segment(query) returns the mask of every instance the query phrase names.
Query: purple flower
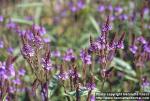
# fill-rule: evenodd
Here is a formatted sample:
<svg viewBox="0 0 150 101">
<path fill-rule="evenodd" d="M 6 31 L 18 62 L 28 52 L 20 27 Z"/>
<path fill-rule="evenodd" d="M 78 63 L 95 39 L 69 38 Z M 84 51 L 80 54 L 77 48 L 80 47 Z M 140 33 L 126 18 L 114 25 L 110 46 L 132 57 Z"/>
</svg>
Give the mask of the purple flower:
<svg viewBox="0 0 150 101">
<path fill-rule="evenodd" d="M 143 36 L 141 36 L 137 38 L 136 41 L 137 42 L 138 41 L 142 43 L 142 44 L 146 44 L 147 42 Z"/>
<path fill-rule="evenodd" d="M 113 9 L 112 5 L 109 5 L 108 7 L 109 11 L 113 11 Z"/>
<path fill-rule="evenodd" d="M 100 12 L 106 11 L 105 10 L 105 6 L 103 5 L 99 5 L 101 6 L 98 6 L 97 10 Z"/>
<path fill-rule="evenodd" d="M 73 52 L 73 50 L 69 48 L 63 58 L 64 61 L 73 61 L 77 58 L 76 57 Z"/>
<path fill-rule="evenodd" d="M 0 60 L 0 77 L 1 79 L 3 78 L 3 79 L 8 79 L 7 70 L 6 70 L 6 65 L 5 62 L 2 63 Z M 2 77 L 2 78 L 1 77 Z"/>
<path fill-rule="evenodd" d="M 65 72 L 61 73 L 59 73 L 58 76 L 59 79 L 64 80 L 68 79 L 68 74 Z"/>
<path fill-rule="evenodd" d="M 39 32 L 41 35 L 47 34 L 46 33 L 46 29 L 44 27 L 40 27 Z"/>
<path fill-rule="evenodd" d="M 2 40 L 0 40 L 0 48 L 3 48 L 4 46 L 4 44 Z"/>
<path fill-rule="evenodd" d="M 122 13 L 123 9 L 122 7 L 118 6 L 117 5 L 114 9 L 114 11 L 118 13 Z"/>
<path fill-rule="evenodd" d="M 77 11 L 77 7 L 75 6 L 73 6 L 70 8 L 72 12 L 76 12 Z"/>
<path fill-rule="evenodd" d="M 45 34 L 46 34 L 46 29 L 42 26 L 36 25 L 32 25 L 33 29 L 37 31 L 37 33 L 38 31 L 41 36 Z"/>
<path fill-rule="evenodd" d="M 92 90 L 96 88 L 96 87 L 95 83 L 88 83 L 87 82 L 86 87 L 88 90 Z"/>
<path fill-rule="evenodd" d="M 13 83 L 17 85 L 20 85 L 21 83 L 20 79 L 17 77 L 16 79 L 12 80 Z"/>
<path fill-rule="evenodd" d="M 91 60 L 91 55 L 87 54 L 84 50 L 81 50 L 80 55 L 81 59 L 83 63 L 88 65 L 92 63 Z"/>
<path fill-rule="evenodd" d="M 138 48 L 137 46 L 133 45 L 129 47 L 129 50 L 134 54 L 137 52 Z"/>
<path fill-rule="evenodd" d="M 35 53 L 34 49 L 32 48 L 33 47 L 27 44 L 25 44 L 21 50 L 21 51 L 23 55 L 23 56 L 28 57 L 33 57 Z"/>
<path fill-rule="evenodd" d="M 112 26 L 111 25 L 107 26 L 103 25 L 105 26 L 102 26 L 102 31 L 105 32 L 112 30 Z"/>
<path fill-rule="evenodd" d="M 28 30 L 25 31 L 25 33 L 24 32 L 22 33 L 24 35 L 26 34 L 26 36 L 28 40 L 33 40 L 34 39 L 34 34 L 32 33 L 32 31 Z M 24 33 L 24 34 L 23 33 Z"/>
<path fill-rule="evenodd" d="M 10 77 L 14 77 L 15 75 L 15 70 L 13 64 L 10 64 L 7 72 Z"/>
<path fill-rule="evenodd" d="M 0 15 L 0 22 L 3 22 L 4 19 L 3 16 Z"/>
<path fill-rule="evenodd" d="M 8 53 L 12 54 L 14 50 L 12 47 L 9 47 L 7 50 Z"/>
<path fill-rule="evenodd" d="M 144 8 L 144 15 L 148 15 L 150 11 L 149 8 Z"/>
<path fill-rule="evenodd" d="M 119 17 L 120 20 L 128 20 L 128 16 L 125 14 L 121 14 Z"/>
<path fill-rule="evenodd" d="M 83 9 L 85 6 L 84 2 L 80 0 L 77 2 L 77 5 L 79 9 Z"/>
<path fill-rule="evenodd" d="M 97 41 L 95 42 L 93 42 L 92 46 L 89 48 L 93 51 L 97 51 L 103 48 L 100 46 L 104 46 L 102 45 Z"/>
<path fill-rule="evenodd" d="M 56 50 L 54 51 L 52 51 L 51 54 L 52 57 L 60 57 L 61 55 L 60 51 Z"/>
<path fill-rule="evenodd" d="M 9 92 L 13 94 L 15 91 L 16 90 L 15 87 L 9 86 Z"/>
<path fill-rule="evenodd" d="M 110 16 L 110 21 L 114 21 L 115 20 L 115 16 L 111 15 L 113 16 Z"/>
<path fill-rule="evenodd" d="M 43 38 L 42 40 L 41 36 L 37 35 L 35 35 L 33 39 L 32 38 L 33 43 L 36 47 L 37 48 L 41 49 L 42 47 L 43 49 Z"/>
<path fill-rule="evenodd" d="M 145 44 L 144 47 L 144 51 L 148 53 L 150 53 L 150 45 L 149 44 Z"/>
<path fill-rule="evenodd" d="M 123 41 L 119 42 L 118 41 L 117 48 L 120 49 L 124 49 L 124 45 Z"/>
<path fill-rule="evenodd" d="M 125 32 L 123 32 L 118 42 L 116 47 L 120 49 L 124 49 L 124 45 L 123 41 L 124 43 Z"/>
<path fill-rule="evenodd" d="M 112 26 L 110 24 L 110 17 L 108 15 L 106 23 L 102 26 L 102 32 L 107 32 L 111 30 L 112 30 Z"/>
<path fill-rule="evenodd" d="M 19 69 L 18 73 L 20 76 L 24 76 L 26 72 L 22 67 L 21 69 Z"/>
<path fill-rule="evenodd" d="M 90 101 L 96 101 L 95 98 L 95 96 L 93 95 L 90 96 Z"/>
<path fill-rule="evenodd" d="M 44 58 L 42 58 L 42 63 L 41 61 L 42 66 L 44 69 L 49 71 L 53 69 L 53 67 L 51 61 Z"/>
<path fill-rule="evenodd" d="M 68 76 L 73 78 L 77 78 L 81 76 L 80 75 L 79 72 L 78 74 L 76 70 L 72 69 L 68 71 Z"/>
<path fill-rule="evenodd" d="M 45 38 L 43 39 L 45 43 L 47 43 L 51 42 L 50 38 Z"/>
<path fill-rule="evenodd" d="M 10 21 L 6 26 L 8 29 L 16 29 L 16 25 L 17 27 L 16 23 Z"/>
</svg>

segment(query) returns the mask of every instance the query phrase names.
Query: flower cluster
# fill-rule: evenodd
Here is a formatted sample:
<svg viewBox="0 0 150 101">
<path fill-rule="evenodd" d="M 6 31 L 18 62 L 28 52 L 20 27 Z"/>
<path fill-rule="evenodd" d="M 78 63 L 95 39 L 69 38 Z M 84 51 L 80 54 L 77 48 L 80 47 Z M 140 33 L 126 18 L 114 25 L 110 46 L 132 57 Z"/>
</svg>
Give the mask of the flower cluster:
<svg viewBox="0 0 150 101">
<path fill-rule="evenodd" d="M 72 2 L 72 1 L 68 3 L 70 4 L 68 4 L 70 9 L 72 12 L 76 12 L 81 10 L 84 9 L 85 5 L 84 0 L 77 0 L 77 2 Z"/>
<path fill-rule="evenodd" d="M 16 57 L 10 56 L 9 56 L 7 60 L 2 62 L 0 60 L 0 85 L 1 87 L 0 92 L 0 96 L 1 94 L 0 98 L 3 98 L 5 95 L 6 97 L 6 100 L 14 98 L 10 95 L 15 95 L 15 93 L 19 93 L 24 91 L 22 90 L 26 89 L 20 86 L 22 86 L 22 82 L 23 82 L 21 78 L 22 77 L 24 76 L 26 71 L 22 68 L 21 67 L 19 71 L 16 71 L 15 66 L 14 68 L 14 63 L 16 59 Z M 6 96 L 7 94 L 9 96 Z"/>
<path fill-rule="evenodd" d="M 95 53 L 98 57 L 99 58 L 99 62 L 101 65 L 103 69 L 109 68 L 109 65 L 116 53 L 116 50 L 119 49 L 124 49 L 124 45 L 123 40 L 124 42 L 125 33 L 122 33 L 121 38 L 120 36 L 119 40 L 116 39 L 116 35 L 111 41 L 108 39 L 108 33 L 110 29 L 109 21 L 109 17 L 108 17 L 104 27 L 102 28 L 102 32 L 101 34 L 96 41 L 93 41 L 91 37 L 91 46 L 89 48 L 90 52 L 91 52 Z"/>
<path fill-rule="evenodd" d="M 142 36 L 140 36 L 136 38 L 135 39 L 133 35 L 132 45 L 129 47 L 129 49 L 135 57 L 135 63 L 136 67 L 144 67 L 145 62 L 149 60 L 150 60 L 150 42 L 149 42 Z"/>
<path fill-rule="evenodd" d="M 63 58 L 64 61 L 75 61 L 76 60 L 76 56 L 75 56 L 73 51 L 70 47 L 66 52 Z"/>
<path fill-rule="evenodd" d="M 88 65 L 92 63 L 91 60 L 91 55 L 87 54 L 88 53 L 83 50 L 81 50 L 80 55 L 81 59 L 84 64 L 88 64 Z"/>
</svg>

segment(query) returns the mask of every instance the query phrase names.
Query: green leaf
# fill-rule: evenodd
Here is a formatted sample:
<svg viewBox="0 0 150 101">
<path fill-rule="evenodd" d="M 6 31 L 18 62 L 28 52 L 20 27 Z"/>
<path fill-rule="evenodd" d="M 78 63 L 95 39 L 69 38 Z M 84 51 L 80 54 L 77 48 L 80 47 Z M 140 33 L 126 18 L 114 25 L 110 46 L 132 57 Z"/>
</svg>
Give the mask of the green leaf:
<svg viewBox="0 0 150 101">
<path fill-rule="evenodd" d="M 114 58 L 113 61 L 115 65 L 114 68 L 115 68 L 121 71 L 131 75 L 134 76 L 136 76 L 136 73 L 129 64 L 121 59 L 117 58 Z"/>
<path fill-rule="evenodd" d="M 22 3 L 17 5 L 17 7 L 26 7 L 24 8 L 29 7 L 36 7 L 43 6 L 43 3 L 39 2 L 35 2 L 33 3 Z"/>
<path fill-rule="evenodd" d="M 12 18 L 11 20 L 14 22 L 22 24 L 27 24 L 32 25 L 33 23 L 34 22 L 30 21 L 18 18 Z"/>
<path fill-rule="evenodd" d="M 35 24 L 39 24 L 40 20 L 41 12 L 42 12 L 42 8 L 41 7 L 37 7 L 35 13 L 34 20 Z"/>
<path fill-rule="evenodd" d="M 137 82 L 139 81 L 135 78 L 127 75 L 125 75 L 125 78 L 132 81 Z"/>
<path fill-rule="evenodd" d="M 97 33 L 100 33 L 100 29 L 99 26 L 93 16 L 91 16 L 90 14 L 89 19 L 91 22 L 94 28 L 96 29 Z"/>
<path fill-rule="evenodd" d="M 49 95 L 53 95 L 53 94 L 57 88 L 58 87 L 58 83 L 59 81 L 57 76 L 55 76 L 57 75 L 53 76 L 49 84 Z"/>
</svg>

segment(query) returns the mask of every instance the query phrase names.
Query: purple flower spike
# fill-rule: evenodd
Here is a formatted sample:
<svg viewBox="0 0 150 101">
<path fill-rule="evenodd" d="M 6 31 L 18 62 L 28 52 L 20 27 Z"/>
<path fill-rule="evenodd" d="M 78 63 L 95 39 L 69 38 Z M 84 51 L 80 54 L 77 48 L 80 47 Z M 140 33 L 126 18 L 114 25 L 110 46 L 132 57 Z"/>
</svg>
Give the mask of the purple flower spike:
<svg viewBox="0 0 150 101">
<path fill-rule="evenodd" d="M 129 49 L 134 55 L 137 51 L 138 49 L 138 47 L 137 46 L 133 45 L 134 46 L 130 46 Z"/>
<path fill-rule="evenodd" d="M 64 61 L 73 61 L 77 58 L 76 57 L 74 54 L 72 49 L 68 49 L 64 57 L 63 58 Z"/>
<path fill-rule="evenodd" d="M 46 29 L 42 26 L 37 25 L 33 25 L 32 27 L 35 31 L 39 32 L 39 33 L 41 36 L 45 34 L 46 34 Z"/>
<path fill-rule="evenodd" d="M 54 57 L 60 57 L 61 55 L 60 51 L 56 50 L 52 52 L 51 51 L 51 56 Z"/>
<path fill-rule="evenodd" d="M 77 78 L 81 76 L 79 73 L 76 73 L 78 72 L 74 69 L 68 71 L 68 76 L 73 78 Z"/>
<path fill-rule="evenodd" d="M 81 50 L 80 55 L 81 59 L 83 63 L 88 65 L 92 63 L 91 60 L 91 55 L 89 55 L 83 50 Z"/>
<path fill-rule="evenodd" d="M 110 24 L 110 17 L 108 15 L 106 23 L 102 26 L 102 32 L 107 32 L 111 30 L 112 30 L 112 26 Z"/>
<path fill-rule="evenodd" d="M 51 61 L 46 59 L 42 58 L 42 63 L 41 61 L 42 66 L 44 69 L 49 71 L 53 69 L 53 67 Z"/>
<path fill-rule="evenodd" d="M 4 19 L 3 16 L 0 15 L 0 22 L 3 22 Z"/>
<path fill-rule="evenodd" d="M 36 47 L 40 49 L 43 48 L 43 42 L 42 38 L 38 35 L 35 35 L 33 39 L 33 42 Z"/>
<path fill-rule="evenodd" d="M 29 45 L 27 44 L 25 44 L 21 50 L 21 51 L 23 55 L 23 56 L 28 57 L 33 57 L 35 53 L 34 49 Z"/>
</svg>

